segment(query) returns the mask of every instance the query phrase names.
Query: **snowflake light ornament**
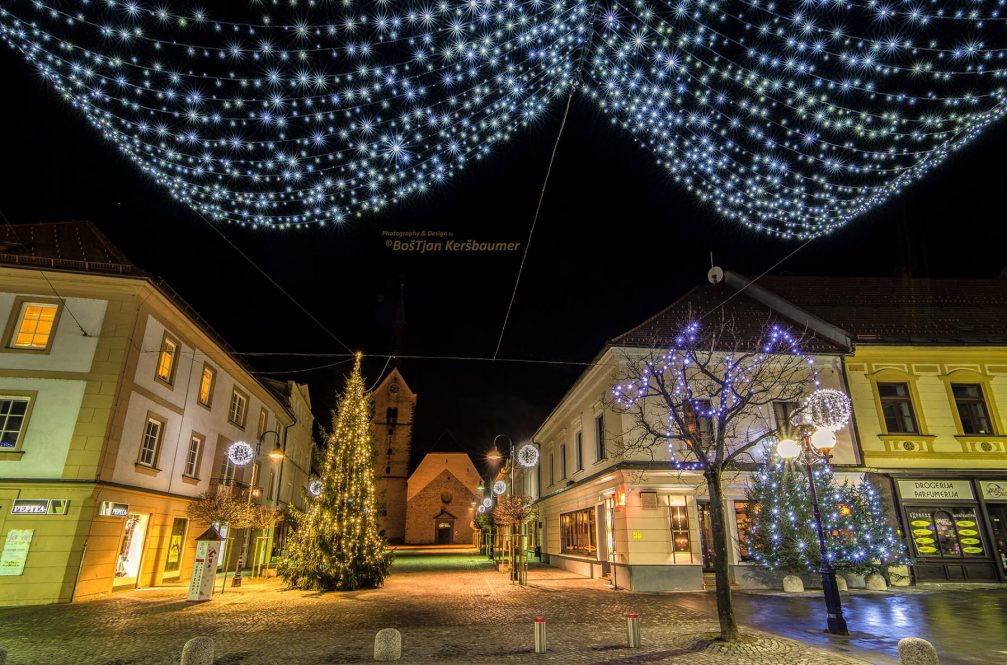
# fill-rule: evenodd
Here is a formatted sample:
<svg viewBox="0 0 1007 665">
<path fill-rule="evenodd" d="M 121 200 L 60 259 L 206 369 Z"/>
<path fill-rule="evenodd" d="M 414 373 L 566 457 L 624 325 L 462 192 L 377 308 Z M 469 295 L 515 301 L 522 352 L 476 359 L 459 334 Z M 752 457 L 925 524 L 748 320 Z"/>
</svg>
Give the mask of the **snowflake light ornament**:
<svg viewBox="0 0 1007 665">
<path fill-rule="evenodd" d="M 850 420 L 852 413 L 852 405 L 847 395 L 841 391 L 823 388 L 815 391 L 807 398 L 804 408 L 809 414 L 812 422 L 817 428 L 834 432 L 845 426 Z"/>
<path fill-rule="evenodd" d="M 538 448 L 532 444 L 526 444 L 519 449 L 517 453 L 517 460 L 520 466 L 527 468 L 533 467 L 538 463 L 540 455 Z"/>
<path fill-rule="evenodd" d="M 496 481 L 493 486 L 493 493 L 496 495 L 500 495 L 504 494 L 507 490 L 507 486 L 505 482 L 501 480 L 502 481 Z"/>
<path fill-rule="evenodd" d="M 227 450 L 227 455 L 230 462 L 238 467 L 242 467 L 246 466 L 254 459 L 255 455 L 254 448 L 248 443 L 241 440 L 230 445 Z"/>
</svg>

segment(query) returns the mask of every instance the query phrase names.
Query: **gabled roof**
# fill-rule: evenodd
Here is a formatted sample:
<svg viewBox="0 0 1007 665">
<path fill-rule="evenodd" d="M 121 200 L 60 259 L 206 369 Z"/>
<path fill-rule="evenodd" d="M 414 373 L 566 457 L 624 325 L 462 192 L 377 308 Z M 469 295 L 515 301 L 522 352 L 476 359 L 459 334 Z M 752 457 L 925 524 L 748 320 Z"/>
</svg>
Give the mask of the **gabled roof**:
<svg viewBox="0 0 1007 665">
<path fill-rule="evenodd" d="M 89 221 L 64 221 L 0 226 L 0 265 L 123 275 L 145 275 L 142 271 L 128 259 Z"/>
<path fill-rule="evenodd" d="M 757 284 L 794 304 L 848 331 L 858 344 L 887 343 L 912 344 L 934 343 L 945 344 L 1007 344 L 1007 279 L 931 279 L 907 278 L 770 276 L 759 279 Z"/>
<path fill-rule="evenodd" d="M 473 493 L 477 494 L 476 488 L 482 480 L 480 476 L 467 453 L 427 453 L 407 481 L 407 501 L 419 493 L 432 482 L 443 474 L 448 473 Z"/>
<path fill-rule="evenodd" d="M 702 325 L 718 325 L 721 317 L 728 317 L 742 340 L 750 338 L 754 346 L 760 339 L 767 324 L 779 323 L 790 330 L 794 336 L 805 336 L 800 346 L 804 352 L 827 353 L 848 353 L 848 346 L 822 335 L 816 335 L 815 325 L 825 323 L 813 321 L 813 317 L 801 316 L 799 310 L 785 307 L 785 302 L 775 306 L 753 299 L 747 290 L 740 290 L 724 281 L 719 284 L 705 284 L 697 286 L 641 324 L 611 340 L 608 346 L 621 347 L 671 347 L 686 324 L 699 320 Z"/>
</svg>

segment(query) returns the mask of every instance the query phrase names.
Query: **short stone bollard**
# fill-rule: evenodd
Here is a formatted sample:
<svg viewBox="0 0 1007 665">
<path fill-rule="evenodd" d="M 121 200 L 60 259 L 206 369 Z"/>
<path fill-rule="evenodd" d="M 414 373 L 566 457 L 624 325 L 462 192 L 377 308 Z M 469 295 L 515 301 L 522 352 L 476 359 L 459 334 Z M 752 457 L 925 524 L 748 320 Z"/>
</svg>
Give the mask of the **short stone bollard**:
<svg viewBox="0 0 1007 665">
<path fill-rule="evenodd" d="M 544 654 L 547 650 L 547 644 L 546 621 L 544 618 L 536 618 L 534 624 L 534 652 L 537 654 Z"/>
<path fill-rule="evenodd" d="M 374 661 L 394 661 L 401 659 L 401 634 L 397 629 L 387 628 L 377 632 L 374 643 Z"/>
<path fill-rule="evenodd" d="M 786 593 L 799 593 L 804 591 L 804 586 L 803 581 L 799 576 L 793 575 L 788 575 L 783 578 L 783 588 Z"/>
<path fill-rule="evenodd" d="M 183 648 L 181 656 L 180 665 L 213 665 L 214 661 L 214 642 L 213 638 L 205 636 L 201 636 L 190 639 L 186 642 Z"/>
<path fill-rule="evenodd" d="M 640 620 L 638 614 L 626 614 L 627 624 L 627 646 L 630 648 L 639 648 L 641 645 L 641 641 Z"/>
<path fill-rule="evenodd" d="M 898 651 L 901 665 L 940 665 L 938 656 L 936 651 L 932 644 L 924 639 L 909 637 L 900 640 L 898 644 Z"/>
<path fill-rule="evenodd" d="M 844 592 L 848 591 L 848 583 L 844 576 L 836 575 L 836 579 L 837 587 L 839 591 Z"/>
<path fill-rule="evenodd" d="M 868 574 L 865 581 L 867 590 L 882 591 L 886 591 L 888 587 L 884 578 L 879 574 L 877 572 Z"/>
</svg>

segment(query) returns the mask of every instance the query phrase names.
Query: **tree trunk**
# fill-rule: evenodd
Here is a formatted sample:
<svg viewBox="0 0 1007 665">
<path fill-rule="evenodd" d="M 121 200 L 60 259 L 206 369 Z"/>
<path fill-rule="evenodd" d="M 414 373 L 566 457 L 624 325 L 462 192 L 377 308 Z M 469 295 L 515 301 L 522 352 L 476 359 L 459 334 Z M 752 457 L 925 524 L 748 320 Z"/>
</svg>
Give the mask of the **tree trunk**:
<svg viewBox="0 0 1007 665">
<path fill-rule="evenodd" d="M 730 583 L 727 527 L 725 523 L 722 487 L 722 472 L 720 468 L 708 468 L 705 473 L 711 505 L 711 526 L 713 541 L 717 610 L 721 633 L 721 639 L 728 642 L 736 640 L 739 635 L 733 605 Z"/>
</svg>

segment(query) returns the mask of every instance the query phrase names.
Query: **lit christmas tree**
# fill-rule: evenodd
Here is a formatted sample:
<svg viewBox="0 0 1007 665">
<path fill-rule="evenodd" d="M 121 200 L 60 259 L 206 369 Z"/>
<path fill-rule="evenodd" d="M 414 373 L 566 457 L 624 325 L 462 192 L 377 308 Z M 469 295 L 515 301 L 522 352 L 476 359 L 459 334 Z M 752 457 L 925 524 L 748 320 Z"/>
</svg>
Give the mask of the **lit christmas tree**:
<svg viewBox="0 0 1007 665">
<path fill-rule="evenodd" d="M 345 390 L 339 401 L 320 479 L 321 491 L 307 512 L 295 517 L 299 527 L 288 540 L 289 554 L 278 572 L 292 587 L 320 590 L 348 590 L 380 586 L 389 572 L 392 556 L 384 550 L 384 541 L 380 533 L 373 469 L 375 454 L 372 433 L 371 399 L 364 389 L 359 353 Z"/>
<path fill-rule="evenodd" d="M 821 563 L 820 552 L 806 472 L 792 463 L 774 458 L 767 460 L 755 474 L 748 490 L 751 550 L 755 560 L 770 569 L 792 574 L 807 571 L 817 571 Z M 890 567 L 909 563 L 904 546 L 893 527 L 886 506 L 870 483 L 837 482 L 830 466 L 822 464 L 813 467 L 827 551 L 837 571 L 865 575 L 872 572 L 887 572 Z"/>
</svg>

